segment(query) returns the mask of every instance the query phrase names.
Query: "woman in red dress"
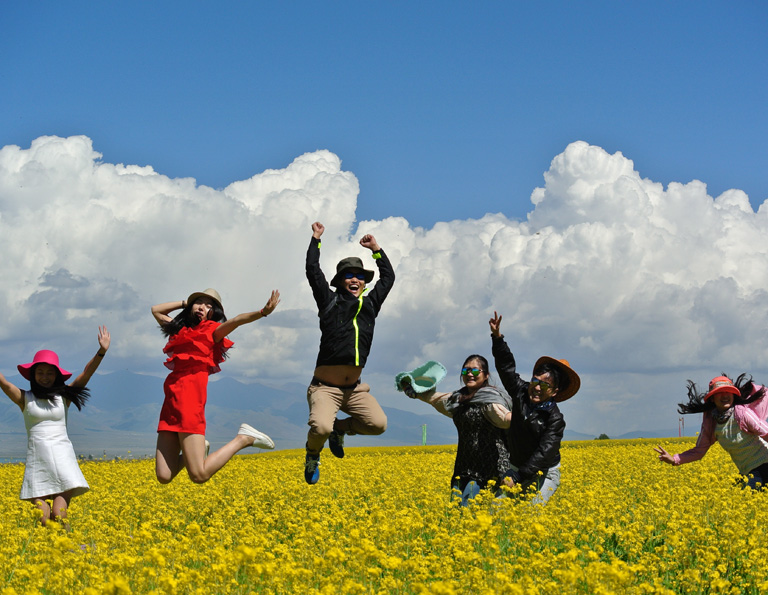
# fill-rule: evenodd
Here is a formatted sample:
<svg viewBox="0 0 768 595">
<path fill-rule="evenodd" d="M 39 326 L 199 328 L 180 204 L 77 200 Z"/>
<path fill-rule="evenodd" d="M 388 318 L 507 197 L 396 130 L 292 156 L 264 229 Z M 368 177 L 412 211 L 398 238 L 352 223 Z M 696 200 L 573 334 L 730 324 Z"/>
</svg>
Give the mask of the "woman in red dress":
<svg viewBox="0 0 768 595">
<path fill-rule="evenodd" d="M 206 457 L 205 424 L 205 408 L 209 375 L 220 371 L 219 364 L 225 359 L 227 350 L 234 344 L 226 336 L 240 326 L 268 316 L 279 304 L 279 291 L 273 290 L 265 306 L 259 311 L 241 314 L 228 321 L 225 317 L 219 294 L 213 288 L 204 291 L 192 293 L 187 300 L 160 304 L 152 307 L 152 314 L 169 340 L 163 351 L 168 357 L 165 366 L 171 370 L 164 384 L 165 398 L 160 416 L 156 456 L 156 475 L 159 483 L 168 484 L 185 466 L 191 480 L 196 483 L 205 483 L 240 450 L 249 446 L 273 449 L 275 445 L 270 438 L 247 424 L 242 424 L 235 438 Z M 167 315 L 178 308 L 182 310 L 174 319 Z"/>
</svg>

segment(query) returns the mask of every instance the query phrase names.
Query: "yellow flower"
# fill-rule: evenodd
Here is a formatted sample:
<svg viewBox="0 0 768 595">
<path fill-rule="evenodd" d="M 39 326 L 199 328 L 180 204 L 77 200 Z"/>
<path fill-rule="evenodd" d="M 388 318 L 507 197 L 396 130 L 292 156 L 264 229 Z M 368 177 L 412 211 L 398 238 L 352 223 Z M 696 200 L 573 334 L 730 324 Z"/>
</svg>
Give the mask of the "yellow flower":
<svg viewBox="0 0 768 595">
<path fill-rule="evenodd" d="M 349 448 L 345 459 L 323 458 L 323 480 L 313 487 L 305 484 L 301 471 L 302 451 L 286 451 L 236 457 L 206 485 L 191 484 L 182 473 L 171 485 L 157 485 L 151 460 L 94 461 L 81 463 L 92 490 L 72 500 L 69 510 L 70 533 L 56 523 L 41 528 L 37 508 L 17 499 L 24 465 L 0 465 L 0 513 L 3 519 L 1 595 L 43 593 L 271 594 L 466 593 L 523 595 L 545 593 L 589 594 L 758 593 L 768 590 L 764 567 L 768 552 L 761 537 L 768 520 L 768 492 L 743 491 L 731 482 L 736 470 L 723 449 L 713 448 L 701 462 L 680 467 L 660 465 L 652 450 L 656 440 L 565 442 L 562 448 L 562 484 L 547 506 L 538 506 L 514 495 L 500 501 L 484 491 L 471 508 L 462 510 L 448 499 L 455 447 Z M 673 453 L 692 446 L 691 439 L 661 441 Z"/>
</svg>

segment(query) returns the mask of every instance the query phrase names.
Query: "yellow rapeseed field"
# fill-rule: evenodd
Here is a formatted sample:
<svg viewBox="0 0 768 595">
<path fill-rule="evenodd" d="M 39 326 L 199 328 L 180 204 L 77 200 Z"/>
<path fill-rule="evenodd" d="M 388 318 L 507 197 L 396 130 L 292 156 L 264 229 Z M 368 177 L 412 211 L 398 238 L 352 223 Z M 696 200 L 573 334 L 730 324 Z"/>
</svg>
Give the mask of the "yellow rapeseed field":
<svg viewBox="0 0 768 595">
<path fill-rule="evenodd" d="M 677 468 L 659 463 L 651 449 L 654 442 L 605 440 L 564 444 L 561 487 L 546 508 L 518 500 L 482 501 L 467 511 L 450 505 L 448 487 L 456 447 L 348 448 L 346 459 L 337 460 L 324 450 L 320 483 L 310 487 L 303 482 L 303 452 L 290 451 L 238 456 L 206 485 L 194 485 L 182 474 L 168 487 L 156 484 L 152 460 L 82 463 L 92 491 L 74 500 L 70 510 L 71 532 L 38 526 L 34 507 L 17 499 L 24 465 L 0 464 L 2 532 L 0 543 L 0 594 L 194 593 L 335 594 L 380 593 L 448 594 L 655 593 L 759 593 L 768 591 L 768 553 L 764 529 L 768 526 L 768 495 L 734 486 L 735 466 L 717 445 L 703 461 Z M 662 442 L 669 451 L 678 452 L 693 444 L 686 439 Z"/>
</svg>

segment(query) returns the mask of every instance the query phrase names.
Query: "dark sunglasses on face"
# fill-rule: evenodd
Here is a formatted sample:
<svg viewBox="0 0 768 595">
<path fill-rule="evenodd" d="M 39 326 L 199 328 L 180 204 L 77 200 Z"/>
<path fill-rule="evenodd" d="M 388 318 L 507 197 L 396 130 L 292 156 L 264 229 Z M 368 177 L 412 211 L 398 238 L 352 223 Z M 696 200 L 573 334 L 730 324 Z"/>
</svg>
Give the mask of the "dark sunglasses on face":
<svg viewBox="0 0 768 595">
<path fill-rule="evenodd" d="M 354 273 L 349 272 L 345 273 L 345 279 L 350 279 L 355 278 L 361 281 L 365 281 L 365 274 L 363 273 Z"/>
<path fill-rule="evenodd" d="M 462 376 L 466 376 L 467 374 L 471 374 L 475 377 L 477 377 L 482 371 L 481 369 L 477 368 L 473 368 L 463 367 L 461 371 Z"/>
<path fill-rule="evenodd" d="M 530 382 L 531 386 L 538 386 L 544 391 L 548 391 L 553 389 L 552 385 L 544 381 L 538 380 L 540 379 L 533 378 Z"/>
</svg>

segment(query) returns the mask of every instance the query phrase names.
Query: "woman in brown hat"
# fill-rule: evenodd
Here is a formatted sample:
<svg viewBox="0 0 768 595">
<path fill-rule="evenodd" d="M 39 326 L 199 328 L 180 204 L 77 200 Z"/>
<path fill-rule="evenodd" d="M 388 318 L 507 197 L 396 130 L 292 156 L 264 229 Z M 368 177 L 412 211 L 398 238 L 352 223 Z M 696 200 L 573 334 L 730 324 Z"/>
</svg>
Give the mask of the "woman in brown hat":
<svg viewBox="0 0 768 595">
<path fill-rule="evenodd" d="M 57 353 L 49 350 L 41 350 L 36 353 L 31 363 L 17 365 L 19 373 L 30 382 L 30 390 L 23 390 L 8 381 L 0 373 L 0 387 L 12 401 L 22 410 L 28 438 L 25 469 L 20 498 L 32 502 L 42 511 L 40 521 L 43 526 L 52 518 L 61 520 L 66 525 L 67 510 L 71 499 L 88 491 L 89 487 L 79 467 L 74 449 L 67 434 L 67 420 L 69 407 L 73 402 L 79 411 L 90 396 L 86 385 L 102 361 L 110 345 L 110 335 L 106 327 L 100 326 L 98 334 L 99 349 L 82 371 L 70 385 L 65 383 L 73 375 L 61 367 Z"/>
<path fill-rule="evenodd" d="M 275 444 L 269 437 L 247 424 L 241 424 L 236 438 L 206 457 L 205 422 L 208 376 L 220 371 L 220 366 L 233 342 L 226 337 L 238 327 L 269 315 L 279 303 L 279 292 L 274 290 L 262 310 L 241 314 L 229 320 L 224 315 L 220 294 L 212 288 L 201 292 L 194 292 L 185 300 L 160 304 L 152 307 L 152 314 L 169 340 L 163 351 L 168 357 L 165 366 L 171 370 L 164 384 L 165 397 L 160 416 L 156 455 L 156 477 L 162 484 L 169 483 L 185 466 L 191 480 L 196 483 L 205 483 L 241 449 L 250 446 L 273 449 Z M 167 315 L 178 308 L 182 310 L 174 319 Z"/>
<path fill-rule="evenodd" d="M 539 358 L 534 367 L 531 381 L 523 380 L 517 372 L 514 357 L 500 332 L 502 317 L 495 312 L 489 322 L 492 339 L 492 349 L 496 369 L 503 385 L 512 399 L 513 407 L 507 415 L 509 426 L 507 437 L 512 466 L 506 483 L 510 485 L 519 484 L 524 490 L 533 489 L 538 491 L 535 502 L 546 503 L 560 485 L 560 445 L 565 427 L 565 422 L 557 404 L 571 398 L 580 388 L 580 378 L 566 360 L 560 360 L 545 356 Z"/>
<path fill-rule="evenodd" d="M 754 489 L 768 485 L 768 444 L 765 439 L 768 435 L 768 400 L 765 387 L 755 384 L 749 376 L 741 374 L 735 383 L 725 375 L 713 378 L 706 393 L 699 393 L 693 381 L 688 381 L 688 402 L 679 404 L 679 414 L 703 413 L 702 425 L 695 447 L 682 453 L 672 455 L 659 445 L 655 449 L 659 460 L 672 465 L 679 465 L 699 460 L 704 456 L 712 444 L 718 442 L 729 454 L 741 474 L 748 477 L 747 486 Z"/>
<path fill-rule="evenodd" d="M 337 264 L 336 273 L 329 284 L 320 267 L 320 239 L 325 229 L 319 221 L 312 224 L 312 236 L 306 257 L 306 274 L 317 305 L 321 335 L 319 351 L 313 376 L 307 394 L 309 413 L 304 475 L 306 483 L 313 484 L 318 482 L 320 453 L 327 439 L 332 454 L 341 459 L 344 455 L 344 435 L 378 435 L 386 431 L 387 417 L 370 391 L 370 386 L 360 380 L 371 347 L 376 317 L 395 280 L 395 275 L 391 263 L 373 235 L 367 234 L 361 238 L 360 245 L 370 250 L 379 271 L 380 279 L 369 293 L 367 285 L 373 280 L 374 272 L 365 268 L 359 257 L 344 258 Z M 340 410 L 348 414 L 348 418 L 336 419 Z"/>
</svg>

